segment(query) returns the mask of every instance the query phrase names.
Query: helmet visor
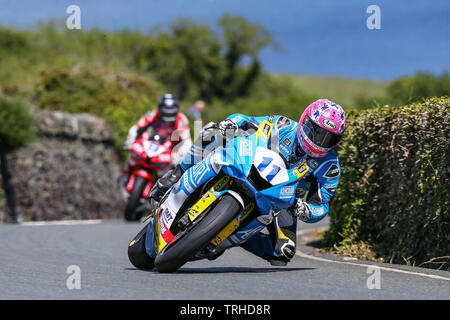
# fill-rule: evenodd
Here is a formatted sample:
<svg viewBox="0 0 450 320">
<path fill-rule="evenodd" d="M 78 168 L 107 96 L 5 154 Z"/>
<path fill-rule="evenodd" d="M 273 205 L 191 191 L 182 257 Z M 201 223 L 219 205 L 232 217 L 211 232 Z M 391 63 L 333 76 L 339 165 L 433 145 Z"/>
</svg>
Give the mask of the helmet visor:
<svg viewBox="0 0 450 320">
<path fill-rule="evenodd" d="M 167 122 L 171 123 L 176 121 L 176 116 L 168 115 L 169 116 L 165 115 L 161 115 L 161 119 L 163 122 Z"/>
<path fill-rule="evenodd" d="M 169 106 L 171 107 L 165 106 L 160 106 L 159 109 L 159 115 L 161 120 L 165 122 L 175 122 L 176 120 L 177 115 L 179 111 L 178 107 L 174 106 Z"/>
<path fill-rule="evenodd" d="M 334 133 L 325 129 L 318 125 L 314 122 L 307 116 L 304 120 L 302 125 L 300 129 L 302 135 L 307 141 L 310 144 L 315 148 L 321 151 L 327 152 L 337 146 L 342 136 Z"/>
</svg>

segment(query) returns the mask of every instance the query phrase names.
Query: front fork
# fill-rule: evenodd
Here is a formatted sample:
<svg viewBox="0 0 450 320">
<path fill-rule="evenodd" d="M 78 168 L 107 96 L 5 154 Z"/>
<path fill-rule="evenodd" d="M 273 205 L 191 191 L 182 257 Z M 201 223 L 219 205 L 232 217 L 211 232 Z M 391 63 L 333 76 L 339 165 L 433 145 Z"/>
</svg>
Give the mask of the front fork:
<svg viewBox="0 0 450 320">
<path fill-rule="evenodd" d="M 145 243 L 145 248 L 147 253 L 150 257 L 151 258 L 155 259 L 157 254 L 154 249 L 155 235 L 155 227 L 154 223 L 156 218 L 154 216 L 150 218 L 150 222 L 148 223 L 147 228 Z"/>
</svg>

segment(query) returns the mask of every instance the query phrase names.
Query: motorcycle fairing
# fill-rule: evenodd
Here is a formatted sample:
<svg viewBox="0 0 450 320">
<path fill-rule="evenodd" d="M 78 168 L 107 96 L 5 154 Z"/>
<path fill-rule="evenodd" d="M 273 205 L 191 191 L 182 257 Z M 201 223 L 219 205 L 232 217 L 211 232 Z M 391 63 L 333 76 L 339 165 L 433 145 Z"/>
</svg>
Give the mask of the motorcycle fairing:
<svg viewBox="0 0 450 320">
<path fill-rule="evenodd" d="M 309 171 L 308 164 L 304 161 L 294 168 L 287 168 L 285 160 L 275 151 L 270 149 L 269 145 L 271 132 L 274 126 L 268 121 L 263 121 L 259 126 L 257 132 L 247 137 L 238 137 L 229 141 L 225 148 L 220 147 L 215 150 L 198 166 L 198 170 L 204 166 L 211 167 L 213 171 L 220 170 L 227 176 L 241 181 L 253 195 L 259 215 L 240 229 L 241 223 L 251 210 L 242 210 L 210 243 L 220 248 L 226 248 L 237 245 L 245 241 L 261 230 L 272 221 L 273 217 L 282 209 L 288 208 L 292 205 L 298 183 Z M 151 248 L 153 253 L 148 252 L 150 256 L 160 252 L 168 244 L 176 241 L 176 237 L 170 233 L 170 223 L 174 217 L 168 217 L 164 210 L 159 210 L 158 214 L 153 223 L 149 223 L 149 234 L 155 234 L 146 244 L 147 251 Z M 200 216 L 202 212 L 225 194 L 235 192 L 231 190 L 210 190 L 191 207 L 188 218 L 193 222 Z M 194 186 L 196 181 L 195 177 L 187 177 L 186 181 Z M 176 184 L 172 189 L 181 187 Z M 264 187 L 259 186 L 265 180 Z M 189 173 L 195 170 L 188 170 L 185 174 Z M 251 179 L 253 174 L 255 179 Z"/>
</svg>

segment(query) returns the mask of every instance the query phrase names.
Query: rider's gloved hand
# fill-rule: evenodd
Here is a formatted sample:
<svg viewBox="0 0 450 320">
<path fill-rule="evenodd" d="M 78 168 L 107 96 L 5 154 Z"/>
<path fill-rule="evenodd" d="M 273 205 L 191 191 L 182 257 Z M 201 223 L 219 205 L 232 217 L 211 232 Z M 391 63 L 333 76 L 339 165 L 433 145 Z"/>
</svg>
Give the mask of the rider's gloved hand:
<svg viewBox="0 0 450 320">
<path fill-rule="evenodd" d="M 151 190 L 148 197 L 149 199 L 153 199 L 159 202 L 163 196 L 171 186 L 175 184 L 181 177 L 183 173 L 183 170 L 182 170 L 180 165 L 177 165 L 175 168 L 165 173 L 155 184 Z"/>
<path fill-rule="evenodd" d="M 202 141 L 203 142 L 204 141 L 208 142 L 205 144 L 208 144 L 211 140 L 211 139 L 216 133 L 218 128 L 218 124 L 214 122 L 209 122 L 203 127 L 198 139 L 196 140 L 195 144 L 198 145 L 203 145 Z"/>
<path fill-rule="evenodd" d="M 148 196 L 148 199 L 153 199 L 158 202 L 160 201 L 165 192 L 159 187 L 158 186 L 158 181 L 152 188 Z"/>
<path fill-rule="evenodd" d="M 128 133 L 128 135 L 124 143 L 124 149 L 128 150 L 130 149 L 132 144 L 136 141 L 137 135 L 137 126 L 135 125 L 131 127 Z"/>
<path fill-rule="evenodd" d="M 231 120 L 227 119 L 225 119 L 217 124 L 217 129 L 218 129 L 220 134 L 223 136 L 230 137 L 228 136 L 234 135 L 234 132 L 237 131 L 238 127 L 236 123 Z"/>
<path fill-rule="evenodd" d="M 308 204 L 303 199 L 297 198 L 296 198 L 293 205 L 288 209 L 291 214 L 295 217 L 302 221 L 308 221 L 310 218 L 311 214 L 311 210 Z"/>
</svg>

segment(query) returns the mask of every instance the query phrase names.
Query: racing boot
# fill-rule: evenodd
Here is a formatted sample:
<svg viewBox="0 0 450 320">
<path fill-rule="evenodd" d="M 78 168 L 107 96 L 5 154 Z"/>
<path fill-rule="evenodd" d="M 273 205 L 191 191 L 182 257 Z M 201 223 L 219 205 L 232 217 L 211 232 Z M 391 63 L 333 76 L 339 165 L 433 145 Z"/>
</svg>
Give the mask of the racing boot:
<svg viewBox="0 0 450 320">
<path fill-rule="evenodd" d="M 171 186 L 175 184 L 181 177 L 184 172 L 179 163 L 175 168 L 167 172 L 159 179 L 157 181 L 150 192 L 148 198 L 153 199 L 159 203 L 161 199 Z"/>
<path fill-rule="evenodd" d="M 262 258 L 267 261 L 272 265 L 277 266 L 286 266 L 289 261 L 295 256 L 296 235 L 297 219 L 294 219 L 288 211 L 284 210 L 275 216 L 271 223 L 266 226 L 270 234 L 267 234 L 260 232 L 243 243 L 240 246 L 246 250 Z"/>
<path fill-rule="evenodd" d="M 294 219 L 287 211 L 283 211 L 275 216 L 272 223 L 268 227 L 269 232 L 271 236 L 274 241 L 274 251 L 277 256 L 269 258 L 270 265 L 279 266 L 284 266 L 295 256 L 296 240 L 296 235 L 297 219 Z"/>
</svg>

